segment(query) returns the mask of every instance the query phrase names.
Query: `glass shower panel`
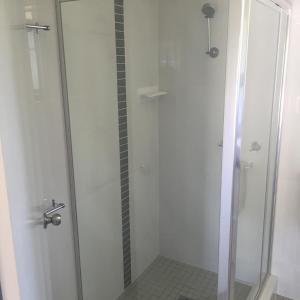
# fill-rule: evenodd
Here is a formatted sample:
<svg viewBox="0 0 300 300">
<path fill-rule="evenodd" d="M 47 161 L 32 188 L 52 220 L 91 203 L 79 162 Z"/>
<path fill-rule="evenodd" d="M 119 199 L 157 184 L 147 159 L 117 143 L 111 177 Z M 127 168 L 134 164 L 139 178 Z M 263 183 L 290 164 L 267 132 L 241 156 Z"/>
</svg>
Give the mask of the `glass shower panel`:
<svg viewBox="0 0 300 300">
<path fill-rule="evenodd" d="M 284 48 L 280 47 L 280 30 L 281 10 L 270 1 L 254 0 L 251 5 L 246 78 L 246 84 L 242 136 L 240 171 L 239 202 L 236 265 L 236 282 L 249 287 L 246 294 L 240 293 L 239 289 L 235 288 L 235 299 L 246 299 L 252 287 L 258 288 L 267 271 L 267 265 L 269 254 L 269 248 L 271 221 L 273 205 L 273 189 L 275 172 L 280 101 Z"/>
<path fill-rule="evenodd" d="M 100 0 L 85 0 L 71 1 L 57 0 L 61 11 L 62 27 L 68 102 L 67 113 L 70 125 L 75 194 L 77 210 L 83 300 L 143 300 L 147 299 L 166 300 L 200 299 L 204 297 L 217 297 L 217 283 L 223 124 L 227 47 L 228 1 L 217 0 L 209 5 L 203 0 Z"/>
</svg>

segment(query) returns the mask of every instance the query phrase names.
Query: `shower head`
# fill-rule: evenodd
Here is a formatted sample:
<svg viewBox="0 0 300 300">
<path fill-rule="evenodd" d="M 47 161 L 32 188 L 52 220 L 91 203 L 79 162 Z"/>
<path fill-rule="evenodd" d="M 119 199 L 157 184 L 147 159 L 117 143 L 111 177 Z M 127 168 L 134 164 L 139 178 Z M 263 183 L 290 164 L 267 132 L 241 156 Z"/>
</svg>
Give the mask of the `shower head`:
<svg viewBox="0 0 300 300">
<path fill-rule="evenodd" d="M 206 18 L 213 18 L 215 13 L 215 9 L 208 3 L 207 3 L 203 5 L 202 10 L 202 11 Z"/>
</svg>

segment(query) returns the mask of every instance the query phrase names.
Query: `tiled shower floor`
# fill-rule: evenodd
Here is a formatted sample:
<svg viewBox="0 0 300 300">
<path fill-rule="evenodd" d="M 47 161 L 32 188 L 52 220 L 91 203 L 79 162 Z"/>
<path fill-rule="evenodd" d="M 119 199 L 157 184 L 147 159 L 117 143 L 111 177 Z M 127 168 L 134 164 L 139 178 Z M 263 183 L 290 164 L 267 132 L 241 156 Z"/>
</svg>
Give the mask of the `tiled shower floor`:
<svg viewBox="0 0 300 300">
<path fill-rule="evenodd" d="M 145 271 L 117 300 L 191 300 L 207 300 L 216 299 L 217 291 L 217 274 L 212 272 L 206 271 L 199 268 L 188 265 L 160 256 Z M 249 286 L 238 283 L 236 285 L 236 300 L 246 300 L 251 288 Z"/>
</svg>

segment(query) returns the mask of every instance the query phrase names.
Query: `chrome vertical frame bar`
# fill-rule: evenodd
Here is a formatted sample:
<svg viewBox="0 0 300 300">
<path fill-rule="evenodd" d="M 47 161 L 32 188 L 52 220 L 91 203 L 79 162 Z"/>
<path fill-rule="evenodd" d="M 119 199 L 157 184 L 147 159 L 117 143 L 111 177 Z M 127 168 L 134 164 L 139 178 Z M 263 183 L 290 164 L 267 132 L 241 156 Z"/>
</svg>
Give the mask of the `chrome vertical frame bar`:
<svg viewBox="0 0 300 300">
<path fill-rule="evenodd" d="M 270 191 L 267 186 L 266 195 L 270 193 L 272 198 L 271 209 L 271 219 L 267 217 L 267 198 L 264 209 L 264 222 L 262 244 L 261 268 L 260 281 L 252 290 L 253 297 L 259 298 L 263 292 L 266 285 L 270 279 L 272 263 L 272 253 L 274 232 L 275 218 L 276 200 L 278 176 L 281 136 L 282 120 L 284 96 L 284 86 L 286 69 L 287 51 L 288 35 L 289 23 L 290 7 L 287 2 L 284 6 L 284 1 L 266 0 L 255 0 L 276 11 L 280 14 L 280 21 L 278 35 L 278 39 L 275 86 L 273 100 L 273 110 L 272 115 L 277 124 L 275 138 L 276 139 L 275 146 L 275 163 L 274 172 L 270 173 L 271 157 L 268 158 L 268 163 L 267 182 L 269 182 L 269 178 L 272 177 L 272 188 Z M 267 263 L 265 273 L 264 270 L 264 256 L 267 252 Z M 274 115 L 274 107 L 278 102 L 278 112 Z M 270 231 L 266 232 L 267 224 L 270 220 Z M 268 240 L 268 248 L 265 248 L 264 240 Z M 270 134 L 269 145 L 269 152 L 270 150 L 272 137 Z M 285 27 L 283 20 L 286 16 L 287 22 Z M 273 120 L 270 125 L 272 127 Z"/>
<path fill-rule="evenodd" d="M 278 78 L 282 78 L 282 72 L 280 72 L 279 67 L 281 43 L 282 13 L 282 9 L 271 0 L 253 0 L 251 1 L 259 3 L 262 5 L 278 14 L 280 18 L 278 30 L 277 35 L 278 39 L 276 52 L 275 86 L 274 86 L 272 103 L 271 112 L 271 119 L 269 125 L 270 130 L 269 135 L 267 146 L 268 152 L 268 156 L 266 180 L 266 185 L 264 199 L 264 206 L 263 211 L 264 215 L 263 222 L 263 230 L 261 242 L 260 274 L 259 281 L 256 285 L 252 287 L 251 292 L 251 296 L 256 297 L 261 294 L 262 290 L 268 279 L 269 275 L 268 268 L 268 264 L 266 272 L 264 272 L 264 266 L 265 250 L 266 232 L 267 234 L 268 221 L 272 222 L 268 216 L 268 197 L 269 193 L 272 193 L 272 200 L 274 197 L 273 191 L 269 191 L 269 186 L 270 178 L 273 174 L 270 169 L 272 164 L 273 158 L 271 152 L 272 152 L 273 124 L 275 120 L 278 122 L 279 113 L 275 116 L 276 109 L 276 105 L 280 102 L 280 95 L 278 98 L 278 90 L 281 91 L 281 83 Z M 270 244 L 268 244 L 268 256 L 269 252 Z M 268 240 L 271 235 L 271 230 L 268 236 Z M 273 199 L 271 205 L 273 209 Z M 277 133 L 276 135 L 276 141 L 278 138 Z"/>
<path fill-rule="evenodd" d="M 219 254 L 218 287 L 218 300 L 232 300 L 234 296 L 234 290 L 237 236 L 238 206 L 238 191 L 239 185 L 240 163 L 241 134 L 243 110 L 244 106 L 246 74 L 248 43 L 248 39 L 250 12 L 250 0 L 229 0 L 229 7 L 228 42 L 227 55 L 226 82 L 223 142 L 222 179 L 221 200 L 220 223 Z"/>
<path fill-rule="evenodd" d="M 285 43 L 284 56 L 283 73 L 282 80 L 282 84 L 280 96 L 280 106 L 278 120 L 279 118 L 278 128 L 278 132 L 276 148 L 276 160 L 275 173 L 273 187 L 272 195 L 273 199 L 272 208 L 271 232 L 270 236 L 268 262 L 268 267 L 267 272 L 271 275 L 272 259 L 272 253 L 274 238 L 275 221 L 276 205 L 277 195 L 278 179 L 279 167 L 281 144 L 282 131 L 283 115 L 283 110 L 285 94 L 285 87 L 287 68 L 288 47 L 289 43 L 289 30 L 291 26 L 291 8 L 290 4 L 283 0 L 279 0 L 279 1 L 274 2 L 282 7 L 281 18 L 281 32 L 282 30 L 286 31 L 286 35 L 283 42 Z M 288 18 L 287 25 L 286 29 L 282 28 L 282 24 L 283 24 L 282 20 L 283 16 Z"/>
<path fill-rule="evenodd" d="M 80 251 L 79 244 L 78 220 L 77 215 L 76 193 L 75 186 L 72 145 L 71 130 L 69 110 L 68 90 L 67 81 L 65 58 L 64 42 L 62 20 L 61 7 L 61 3 L 71 1 L 69 0 L 56 0 L 56 13 L 57 27 L 58 43 L 59 51 L 60 69 L 62 92 L 63 106 L 64 114 L 65 130 L 65 134 L 67 154 L 68 167 L 69 183 L 69 189 L 72 214 L 73 236 L 74 242 L 75 262 L 77 285 L 78 300 L 83 300 L 82 276 L 81 271 Z"/>
</svg>

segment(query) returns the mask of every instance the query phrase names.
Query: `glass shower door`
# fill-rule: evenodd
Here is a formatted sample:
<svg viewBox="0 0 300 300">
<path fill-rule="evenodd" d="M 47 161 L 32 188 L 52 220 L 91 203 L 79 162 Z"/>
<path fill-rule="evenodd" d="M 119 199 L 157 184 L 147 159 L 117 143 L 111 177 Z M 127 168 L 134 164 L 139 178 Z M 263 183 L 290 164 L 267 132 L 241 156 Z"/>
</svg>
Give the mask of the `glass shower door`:
<svg viewBox="0 0 300 300">
<path fill-rule="evenodd" d="M 176 300 L 215 297 L 217 286 L 219 222 L 223 123 L 228 11 L 228 1 L 219 1 L 208 6 L 206 1 L 148 0 L 81 0 L 77 1 L 57 0 L 66 121 L 67 126 L 70 171 L 72 183 L 75 226 L 78 230 L 77 241 L 77 266 L 84 300 L 143 300 L 147 299 L 164 300 L 169 299 Z M 212 52 L 208 53 L 208 46 L 212 46 Z"/>
<path fill-rule="evenodd" d="M 256 0 L 251 2 L 247 60 L 244 110 L 243 114 L 239 176 L 239 203 L 237 211 L 238 217 L 236 261 L 236 272 L 235 299 L 246 299 L 249 294 L 257 294 L 269 272 L 270 252 L 270 243 L 272 235 L 272 219 L 273 215 L 277 165 L 277 157 L 280 121 L 280 116 L 284 58 L 287 30 L 287 16 L 282 9 L 270 1 Z M 242 293 L 238 286 L 245 285 L 249 287 L 245 294 L 245 288 Z"/>
</svg>

